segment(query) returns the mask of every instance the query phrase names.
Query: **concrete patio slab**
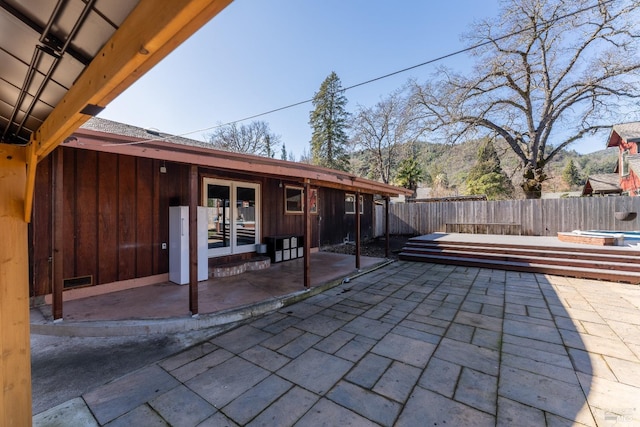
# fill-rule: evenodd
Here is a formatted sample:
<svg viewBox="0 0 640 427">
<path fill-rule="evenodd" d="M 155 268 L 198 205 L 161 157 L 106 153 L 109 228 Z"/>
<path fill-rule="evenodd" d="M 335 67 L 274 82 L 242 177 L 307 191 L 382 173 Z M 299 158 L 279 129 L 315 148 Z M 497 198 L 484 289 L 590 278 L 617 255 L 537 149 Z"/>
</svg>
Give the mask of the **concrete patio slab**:
<svg viewBox="0 0 640 427">
<path fill-rule="evenodd" d="M 149 422 L 171 425 L 274 425 L 280 426 L 331 425 L 414 426 L 419 425 L 488 426 L 574 425 L 579 426 L 640 426 L 640 287 L 552 276 L 405 262 L 397 262 L 300 302 L 265 315 L 231 331 L 213 336 L 193 347 L 85 394 L 83 400 L 100 425 L 122 425 L 149 415 Z M 133 384 L 130 378 L 153 377 Z M 618 306 L 622 315 L 613 315 Z"/>
</svg>

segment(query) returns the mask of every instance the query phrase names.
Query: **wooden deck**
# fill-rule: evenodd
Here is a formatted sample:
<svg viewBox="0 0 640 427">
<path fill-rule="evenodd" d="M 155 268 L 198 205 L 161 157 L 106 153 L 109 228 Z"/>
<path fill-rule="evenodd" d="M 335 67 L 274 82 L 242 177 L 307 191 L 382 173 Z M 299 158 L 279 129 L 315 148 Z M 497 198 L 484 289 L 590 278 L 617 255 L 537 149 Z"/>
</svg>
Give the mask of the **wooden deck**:
<svg viewBox="0 0 640 427">
<path fill-rule="evenodd" d="M 457 265 L 527 272 L 640 284 L 640 250 L 626 246 L 596 246 L 585 244 L 563 242 L 554 237 L 457 234 L 447 234 L 435 233 L 410 239 L 405 246 L 399 256 L 401 260 Z"/>
</svg>

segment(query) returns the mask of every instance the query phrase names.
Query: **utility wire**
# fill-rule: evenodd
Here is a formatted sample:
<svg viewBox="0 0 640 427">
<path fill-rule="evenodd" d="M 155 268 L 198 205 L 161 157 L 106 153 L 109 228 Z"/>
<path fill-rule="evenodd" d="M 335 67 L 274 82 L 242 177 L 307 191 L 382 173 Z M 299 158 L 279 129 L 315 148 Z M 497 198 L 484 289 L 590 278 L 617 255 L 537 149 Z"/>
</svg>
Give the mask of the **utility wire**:
<svg viewBox="0 0 640 427">
<path fill-rule="evenodd" d="M 343 88 L 339 91 L 344 93 L 349 90 L 376 82 L 399 74 L 444 60 L 485 46 L 526 32 L 536 28 L 531 25 L 520 30 L 482 42 L 414 65 Z M 181 137 L 193 134 L 212 130 L 253 119 L 309 103 L 314 100 L 311 98 L 260 113 L 222 124 L 215 125 L 210 127 L 196 130 L 178 135 L 170 136 L 163 138 L 127 143 L 127 145 L 133 145 L 146 142 L 167 140 L 177 136 Z M 615 0 L 600 1 L 596 4 L 562 15 L 549 21 L 544 22 L 544 24 L 553 24 L 559 21 L 569 18 L 587 11 L 607 5 L 614 2 Z"/>
</svg>

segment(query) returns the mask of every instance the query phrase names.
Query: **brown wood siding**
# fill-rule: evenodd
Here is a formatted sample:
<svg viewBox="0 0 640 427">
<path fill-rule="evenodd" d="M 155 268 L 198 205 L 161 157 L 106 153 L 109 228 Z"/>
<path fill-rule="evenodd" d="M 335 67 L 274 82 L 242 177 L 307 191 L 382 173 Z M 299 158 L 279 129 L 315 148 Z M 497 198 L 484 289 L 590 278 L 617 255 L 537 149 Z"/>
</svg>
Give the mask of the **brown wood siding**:
<svg viewBox="0 0 640 427">
<path fill-rule="evenodd" d="M 45 158 L 38 164 L 36 181 L 42 184 L 35 186 L 33 212 L 32 221 L 30 225 L 30 240 L 31 246 L 30 250 L 31 278 L 30 282 L 32 285 L 30 291 L 30 296 L 43 295 L 51 292 L 51 285 L 52 263 L 50 258 L 52 254 L 52 182 L 53 178 L 52 173 L 53 155 Z M 33 224 L 40 224 L 36 234 L 34 231 Z"/>
<path fill-rule="evenodd" d="M 270 236 L 287 235 L 304 235 L 304 218 L 303 214 L 286 214 L 284 204 L 284 194 L 286 186 L 302 187 L 302 184 L 292 182 L 282 181 L 278 179 L 265 179 L 261 186 L 262 192 L 262 241 L 265 242 L 265 238 Z M 311 215 L 312 227 L 312 234 L 311 247 L 318 247 L 318 215 Z"/>
<path fill-rule="evenodd" d="M 136 251 L 136 277 L 143 277 L 153 275 L 153 269 L 153 227 L 152 220 L 154 211 L 156 207 L 154 203 L 153 183 L 154 177 L 159 172 L 152 170 L 154 162 L 150 159 L 137 158 L 137 164 L 136 213 L 136 243 L 135 247 Z"/>
<path fill-rule="evenodd" d="M 100 249 L 98 259 L 98 273 L 94 283 L 110 283 L 118 280 L 118 271 L 116 267 L 118 264 L 118 190 L 118 156 L 114 154 L 104 153 L 100 153 L 99 158 L 98 206 L 98 241 L 100 245 Z"/>
<path fill-rule="evenodd" d="M 76 156 L 77 150 L 65 149 L 64 155 L 63 178 L 64 183 L 63 190 L 63 216 L 62 220 L 63 234 L 65 237 L 63 245 L 63 278 L 76 277 L 76 267 L 77 261 L 75 248 L 76 234 L 76 179 L 75 175 L 76 169 Z"/>
<path fill-rule="evenodd" d="M 161 237 L 160 210 L 160 203 L 162 200 L 160 197 L 160 192 L 161 188 L 160 184 L 162 173 L 158 174 L 153 174 L 153 199 L 158 198 L 159 202 L 158 204 L 153 204 L 154 208 L 150 217 L 152 228 L 152 270 L 154 275 L 158 273 L 160 264 L 159 259 L 163 251 L 161 247 Z M 154 171 L 159 171 L 161 166 L 161 162 L 154 159 L 152 167 Z"/>
<path fill-rule="evenodd" d="M 321 214 L 320 227 L 320 240 L 321 245 L 332 245 L 342 243 L 348 236 L 350 241 L 355 241 L 355 214 L 345 214 L 345 196 L 347 192 L 340 190 L 324 188 L 319 193 L 319 210 Z M 361 218 L 361 239 L 366 240 L 373 237 L 373 196 L 368 194 L 362 194 L 364 202 Z"/>
<path fill-rule="evenodd" d="M 118 280 L 135 279 L 136 255 L 135 245 L 136 231 L 136 159 L 133 157 L 122 156 L 119 158 L 118 189 L 118 215 L 119 219 L 118 230 L 119 249 Z"/>
<path fill-rule="evenodd" d="M 97 175 L 98 171 L 97 164 L 97 153 L 89 151 L 77 151 L 76 156 L 76 178 L 75 183 L 76 187 L 75 202 L 76 218 L 75 231 L 76 257 L 75 276 L 85 276 L 94 275 L 97 270 L 98 244 L 97 223 Z"/>
<path fill-rule="evenodd" d="M 64 154 L 63 165 L 64 185 L 62 189 L 63 205 L 62 230 L 65 237 L 62 249 L 64 279 L 93 274 L 95 285 L 159 274 L 168 272 L 168 250 L 161 248 L 163 243 L 168 243 L 168 206 L 188 205 L 189 185 L 189 165 L 62 147 Z M 50 157 L 41 163 L 36 177 L 36 196 L 31 240 L 32 296 L 44 295 L 51 292 L 51 265 L 53 224 L 52 217 L 54 163 Z M 209 177 L 244 182 L 259 183 L 261 187 L 261 237 L 304 234 L 304 218 L 302 214 L 284 214 L 284 192 L 287 185 L 302 187 L 299 183 L 272 178 L 256 177 L 249 173 L 231 173 L 209 169 L 201 169 L 198 177 Z M 312 236 L 311 246 L 341 243 L 348 232 L 353 240 L 355 216 L 345 214 L 344 191 L 332 189 L 318 188 L 319 215 L 311 215 Z M 371 236 L 372 220 L 372 196 L 365 195 L 365 212 L 362 218 L 362 238 Z M 160 173 L 160 166 L 166 167 L 166 173 Z"/>
<path fill-rule="evenodd" d="M 168 272 L 168 250 L 161 248 L 163 242 L 168 244 L 168 209 L 170 205 L 186 204 L 188 197 L 188 166 L 121 155 L 63 148 L 57 148 L 64 151 L 64 176 L 62 229 L 65 237 L 63 247 L 63 279 L 93 274 L 95 285 L 159 274 Z M 50 156 L 39 164 L 36 180 L 33 220 L 31 226 L 31 296 L 40 296 L 51 292 L 52 218 L 53 175 L 54 167 Z M 160 165 L 167 167 L 167 173 L 160 173 Z"/>
</svg>

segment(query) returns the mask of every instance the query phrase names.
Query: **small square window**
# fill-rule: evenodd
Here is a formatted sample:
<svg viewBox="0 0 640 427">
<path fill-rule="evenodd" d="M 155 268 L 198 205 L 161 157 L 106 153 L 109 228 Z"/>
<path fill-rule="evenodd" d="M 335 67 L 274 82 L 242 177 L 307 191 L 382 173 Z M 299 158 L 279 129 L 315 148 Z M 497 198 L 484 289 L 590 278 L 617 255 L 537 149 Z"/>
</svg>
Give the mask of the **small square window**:
<svg viewBox="0 0 640 427">
<path fill-rule="evenodd" d="M 285 213 L 292 213 L 299 214 L 303 213 L 303 188 L 297 187 L 285 186 Z"/>
<path fill-rule="evenodd" d="M 348 214 L 355 214 L 355 200 L 356 198 L 354 194 L 346 194 L 345 197 L 345 213 Z M 363 214 L 364 210 L 363 207 L 364 203 L 364 199 L 362 195 L 360 195 L 359 200 L 359 214 Z"/>
<path fill-rule="evenodd" d="M 346 194 L 345 197 L 345 213 L 348 214 L 355 214 L 355 195 L 353 194 Z"/>
</svg>

